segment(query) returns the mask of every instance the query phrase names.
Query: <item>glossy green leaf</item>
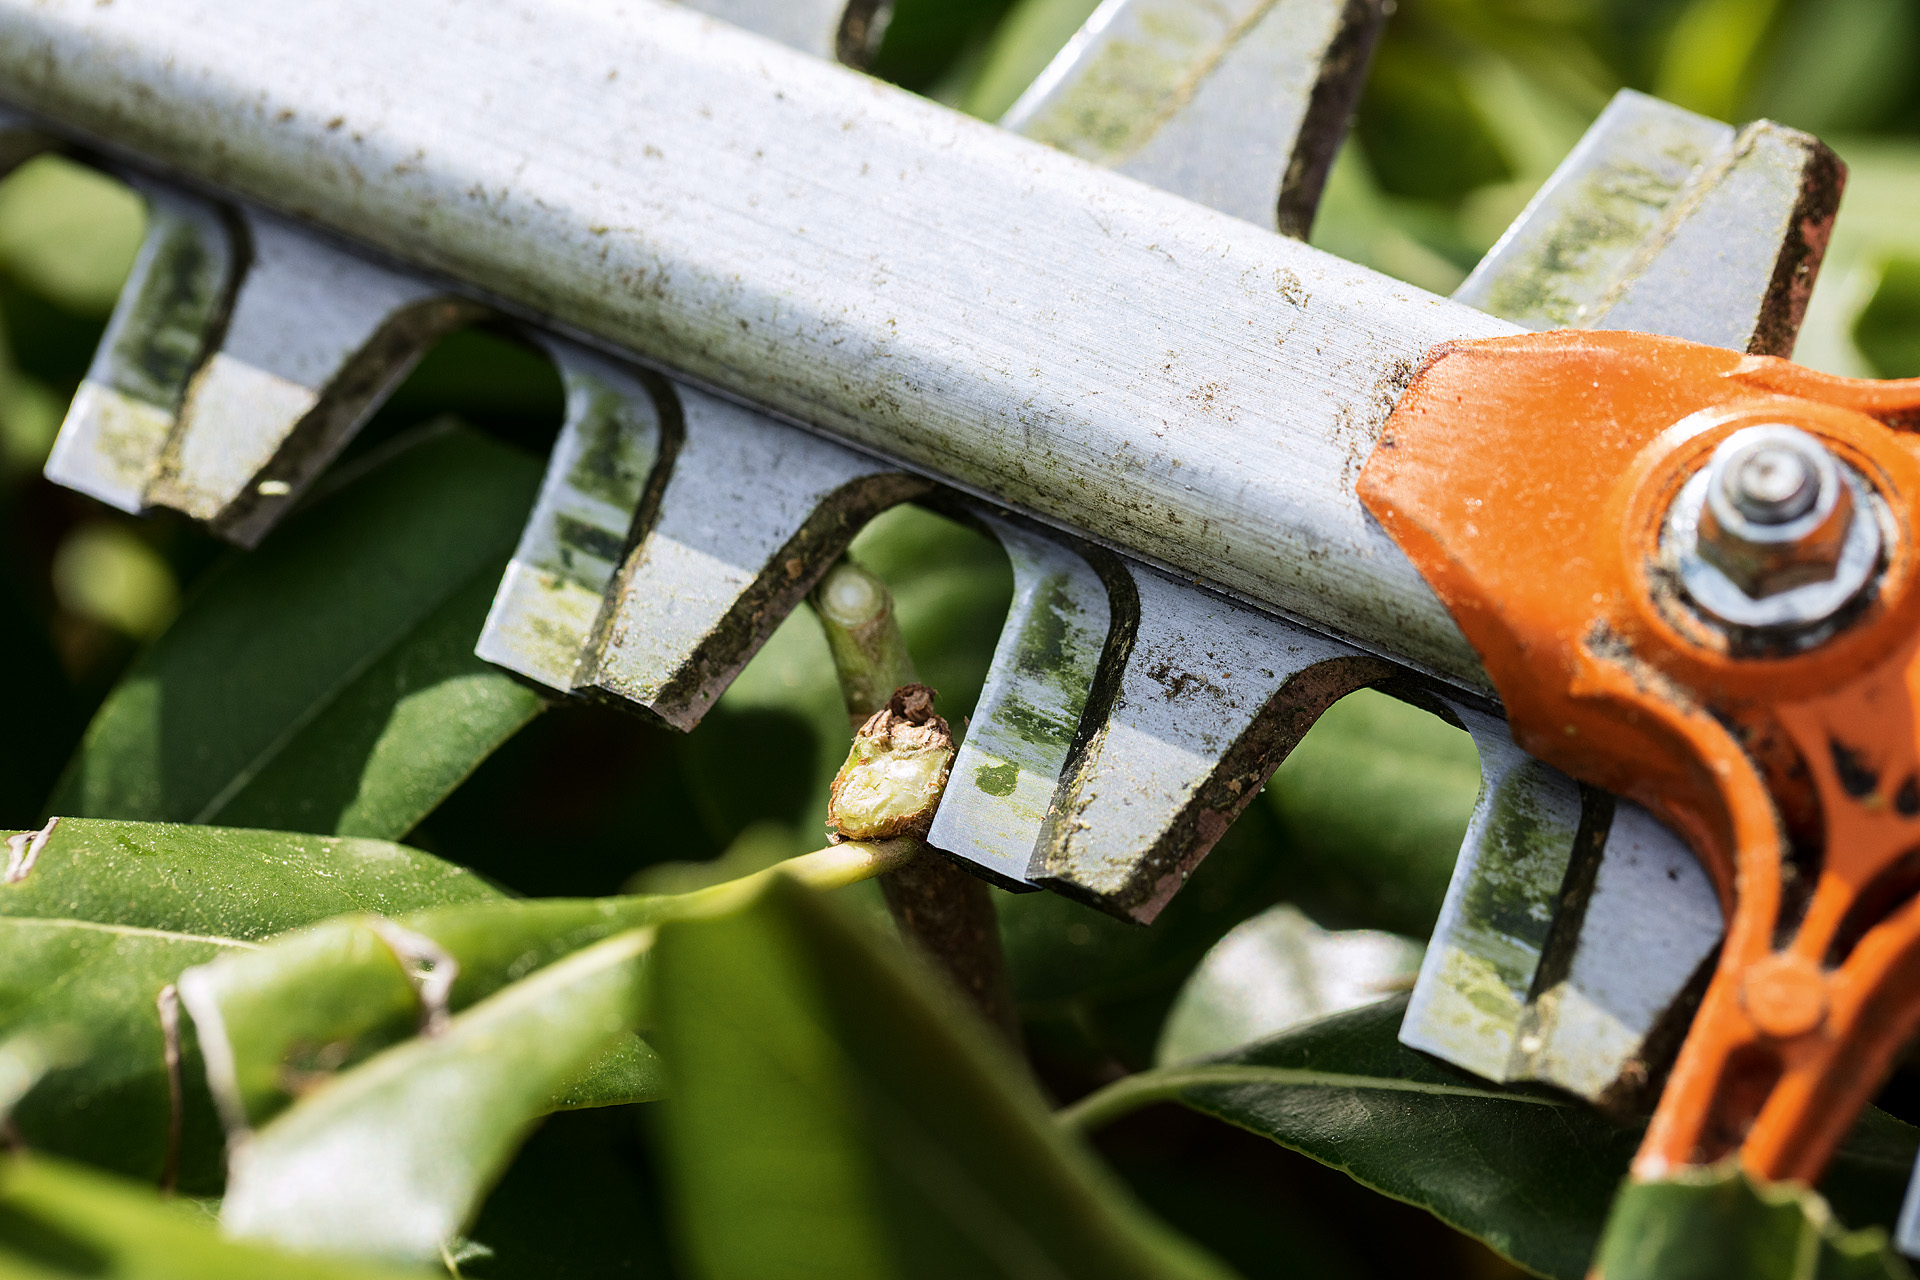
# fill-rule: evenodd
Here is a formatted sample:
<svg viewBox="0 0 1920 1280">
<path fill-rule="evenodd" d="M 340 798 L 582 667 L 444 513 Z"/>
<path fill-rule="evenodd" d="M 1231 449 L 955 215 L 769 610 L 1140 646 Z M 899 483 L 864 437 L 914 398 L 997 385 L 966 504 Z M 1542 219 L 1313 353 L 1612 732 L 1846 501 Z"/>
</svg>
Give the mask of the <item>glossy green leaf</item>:
<svg viewBox="0 0 1920 1280">
<path fill-rule="evenodd" d="M 1130 1076 L 1080 1101 L 1061 1115 L 1070 1126 L 1088 1130 L 1154 1102 L 1173 1101 L 1246 1129 L 1345 1172 L 1361 1183 L 1417 1205 L 1540 1274 L 1574 1280 L 1584 1276 L 1613 1198 L 1640 1140 L 1639 1127 L 1622 1127 L 1578 1101 L 1539 1088 L 1500 1088 L 1398 1044 L 1404 996 L 1326 1018 L 1225 1055 Z M 1884 1113 L 1869 1111 L 1837 1157 L 1825 1183 L 1848 1212 L 1891 1219 L 1920 1134 Z"/>
<path fill-rule="evenodd" d="M 416 433 L 339 478 L 254 552 L 235 555 L 211 573 L 172 627 L 129 671 L 98 712 L 53 799 L 54 811 L 89 816 L 228 823 L 392 838 L 403 834 L 543 705 L 533 692 L 475 658 L 470 650 L 539 478 L 534 459 L 462 428 L 443 425 Z"/>
<path fill-rule="evenodd" d="M 468 1221 L 550 1099 L 640 1022 L 643 970 L 654 932 L 640 928 L 597 943 L 501 990 L 456 1017 L 438 1035 L 415 1038 L 331 1079 L 248 1139 L 236 1154 L 221 1218 L 236 1236 L 272 1241 L 302 1250 L 413 1260 L 430 1260 Z"/>
<path fill-rule="evenodd" d="M 747 908 L 727 916 L 663 925 L 655 959 L 654 1037 L 667 1063 L 666 1150 L 685 1243 L 700 1271 L 725 1278 L 926 1276 L 1219 1277 L 1223 1268 L 1146 1216 L 1079 1145 L 1052 1125 L 1032 1085 L 972 1015 L 909 961 L 793 881 L 773 878 Z"/>
<path fill-rule="evenodd" d="M 211 1215 L 192 1201 L 164 1200 L 148 1188 L 45 1156 L 11 1157 L 0 1165 L 0 1275 L 30 1280 L 83 1277 L 89 1280 L 386 1280 L 423 1274 L 340 1260 L 296 1256 L 222 1238 Z"/>
<path fill-rule="evenodd" d="M 355 909 L 388 914 L 463 903 L 505 900 L 505 895 L 470 872 L 434 856 L 388 841 L 199 826 L 66 818 L 57 820 L 25 877 L 0 886 L 0 916 L 56 918 L 255 940 Z"/>
<path fill-rule="evenodd" d="M 1877 1229 L 1848 1232 L 1839 1227 L 1821 1196 L 1796 1185 L 1756 1183 L 1736 1167 L 1724 1165 L 1654 1182 L 1630 1181 L 1620 1190 L 1595 1261 L 1596 1280 L 1906 1280 L 1912 1272 L 1887 1246 L 1886 1232 Z"/>
<path fill-rule="evenodd" d="M 1370 1004 L 1412 987 L 1424 949 L 1411 939 L 1371 930 L 1326 931 L 1289 904 L 1281 904 L 1239 924 L 1209 951 L 1182 988 L 1161 1030 L 1155 1064 L 1168 1065 L 1226 1052 L 1331 1014 Z"/>
<path fill-rule="evenodd" d="M 157 1181 L 173 1166 L 187 1188 L 215 1188 L 221 1176 L 221 1133 L 202 1079 L 198 1049 L 189 1026 L 181 1028 L 181 1145 L 173 1151 L 160 993 L 188 967 L 254 949 L 254 941 L 346 910 L 400 911 L 435 905 L 501 900 L 503 895 L 469 873 L 422 852 L 379 841 L 69 818 L 58 821 L 39 847 L 23 832 L 13 842 L 32 867 L 14 883 L 0 884 L 0 1036 L 55 1032 L 79 1043 L 75 1055 L 21 1101 L 15 1120 L 31 1144 Z"/>
<path fill-rule="evenodd" d="M 1403 1047 L 1395 1039 L 1405 1000 L 1396 999 L 1314 1023 L 1224 1056 L 1132 1076 L 1078 1103 L 1065 1116 L 1080 1127 L 1093 1127 L 1151 1101 L 1172 1100 L 1264 1135 L 1344 1171 L 1366 1185 L 1427 1208 L 1445 1221 L 1542 1274 L 1574 1280 L 1583 1274 L 1607 1206 L 1637 1144 L 1638 1131 L 1618 1127 L 1582 1104 L 1540 1092 L 1504 1090 Z"/>
</svg>

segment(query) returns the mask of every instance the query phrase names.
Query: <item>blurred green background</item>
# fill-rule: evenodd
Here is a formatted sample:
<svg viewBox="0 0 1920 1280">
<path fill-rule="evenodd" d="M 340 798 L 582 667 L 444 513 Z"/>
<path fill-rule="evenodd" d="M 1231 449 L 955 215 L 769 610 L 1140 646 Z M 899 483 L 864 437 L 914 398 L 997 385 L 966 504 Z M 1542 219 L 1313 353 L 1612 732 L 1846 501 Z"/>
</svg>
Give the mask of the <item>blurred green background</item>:
<svg viewBox="0 0 1920 1280">
<path fill-rule="evenodd" d="M 1920 0 L 1401 0 L 1313 230 L 1316 245 L 1429 289 L 1449 292 L 1497 237 L 1618 88 L 1633 87 L 1735 123 L 1763 116 L 1821 135 L 1850 165 L 1849 186 L 1796 358 L 1835 373 L 1891 377 L 1920 373 Z M 33 826 L 92 711 L 136 652 L 190 602 L 205 572 L 231 552 L 180 519 L 128 519 L 42 481 L 38 472 L 141 237 L 143 207 L 126 190 L 66 160 L 45 157 L 0 182 L 0 648 L 13 674 L 13 722 L 0 742 L 0 824 Z M 1037 1061 L 1061 1098 L 1146 1064 L 1168 999 L 1200 953 L 1232 923 L 1280 899 L 1296 901 L 1327 927 L 1365 926 L 1426 935 L 1476 786 L 1473 752 L 1457 732 L 1378 697 L 1356 696 L 1325 720 L 1152 933 L 1131 930 L 1045 894 L 1003 902 L 1007 939 Z M 712 859 L 741 870 L 818 845 L 825 783 L 845 750 L 846 727 L 823 642 L 805 612 L 787 625 L 699 731 L 681 738 L 600 706 L 550 709 L 485 765 L 409 838 L 526 893 L 594 893 L 707 878 Z M 1106 1151 L 1157 1208 L 1250 1274 L 1506 1274 L 1505 1264 L 1416 1211 L 1389 1206 L 1333 1173 L 1221 1127 L 1157 1112 L 1115 1129 Z M 957 725 L 976 697 L 1011 583 L 1002 556 L 982 538 L 932 515 L 901 510 L 863 534 L 856 552 L 895 586 L 910 645 Z M 986 118 L 997 117 L 1096 5 L 1090 0 L 900 0 L 876 73 Z M 541 358 L 482 330 L 453 337 L 429 356 L 354 447 L 358 452 L 449 413 L 540 453 L 560 422 L 559 382 Z"/>
</svg>

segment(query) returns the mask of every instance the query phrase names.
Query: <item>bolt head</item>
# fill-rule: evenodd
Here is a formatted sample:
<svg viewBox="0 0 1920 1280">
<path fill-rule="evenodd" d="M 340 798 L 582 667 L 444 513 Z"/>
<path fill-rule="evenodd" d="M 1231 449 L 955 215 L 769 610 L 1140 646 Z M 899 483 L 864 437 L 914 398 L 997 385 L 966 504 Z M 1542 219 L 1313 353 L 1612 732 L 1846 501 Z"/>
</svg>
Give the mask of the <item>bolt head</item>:
<svg viewBox="0 0 1920 1280">
<path fill-rule="evenodd" d="M 1780 524 L 1799 518 L 1816 504 L 1820 489 L 1820 471 L 1803 450 L 1768 439 L 1749 443 L 1725 464 L 1721 477 L 1727 499 L 1748 519 L 1763 524 Z"/>
<path fill-rule="evenodd" d="M 1698 554 L 1732 580 L 1748 597 L 1758 600 L 1813 583 L 1830 581 L 1835 576 L 1855 513 L 1851 490 L 1841 476 L 1838 462 L 1817 437 L 1783 423 L 1747 427 L 1732 434 L 1717 448 L 1709 464 L 1705 507 L 1698 525 Z"/>
</svg>

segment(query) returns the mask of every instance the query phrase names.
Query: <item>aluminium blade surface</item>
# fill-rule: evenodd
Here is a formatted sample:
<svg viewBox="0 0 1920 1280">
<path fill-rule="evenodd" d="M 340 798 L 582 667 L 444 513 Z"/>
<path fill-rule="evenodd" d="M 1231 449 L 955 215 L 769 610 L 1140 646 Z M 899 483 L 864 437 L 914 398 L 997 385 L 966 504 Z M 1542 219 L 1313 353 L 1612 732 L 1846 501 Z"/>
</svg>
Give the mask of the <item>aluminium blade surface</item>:
<svg viewBox="0 0 1920 1280">
<path fill-rule="evenodd" d="M 524 313 L 561 316 L 570 327 L 950 481 L 1472 684 L 1483 681 L 1471 650 L 1409 563 L 1360 509 L 1352 484 L 1413 365 L 1440 340 L 1513 332 L 1512 326 L 1017 138 L 865 78 L 667 5 L 351 0 L 322 8 L 176 0 L 102 8 L 75 0 L 0 2 L 0 96 L 64 129 L 117 140 L 150 162 L 241 191 L 415 264 L 471 282 Z"/>
</svg>

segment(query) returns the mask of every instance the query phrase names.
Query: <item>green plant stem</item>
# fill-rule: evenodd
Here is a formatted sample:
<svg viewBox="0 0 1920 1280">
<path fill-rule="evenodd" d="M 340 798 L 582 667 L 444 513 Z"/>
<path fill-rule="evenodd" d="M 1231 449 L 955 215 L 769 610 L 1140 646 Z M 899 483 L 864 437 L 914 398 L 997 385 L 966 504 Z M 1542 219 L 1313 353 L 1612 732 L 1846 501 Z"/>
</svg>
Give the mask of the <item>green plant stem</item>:
<svg viewBox="0 0 1920 1280">
<path fill-rule="evenodd" d="M 919 856 L 879 877 L 884 895 L 900 932 L 929 954 L 990 1023 L 1016 1046 L 1020 1043 L 1017 1012 L 1008 978 L 995 908 L 988 885 L 943 857 Z M 824 577 L 811 598 L 832 652 L 850 722 L 856 730 L 885 705 L 895 690 L 918 679 L 895 617 L 891 594 L 880 578 L 845 557 Z"/>
<path fill-rule="evenodd" d="M 1342 1088 L 1480 1098 L 1557 1107 L 1571 1105 L 1558 1100 L 1497 1090 L 1370 1076 L 1235 1064 L 1148 1070 L 1111 1083 L 1056 1113 L 1056 1121 L 1064 1127 L 1088 1133 L 1153 1103 L 1179 1100 L 1181 1094 L 1191 1088 L 1254 1085 L 1269 1087 Z"/>
</svg>

